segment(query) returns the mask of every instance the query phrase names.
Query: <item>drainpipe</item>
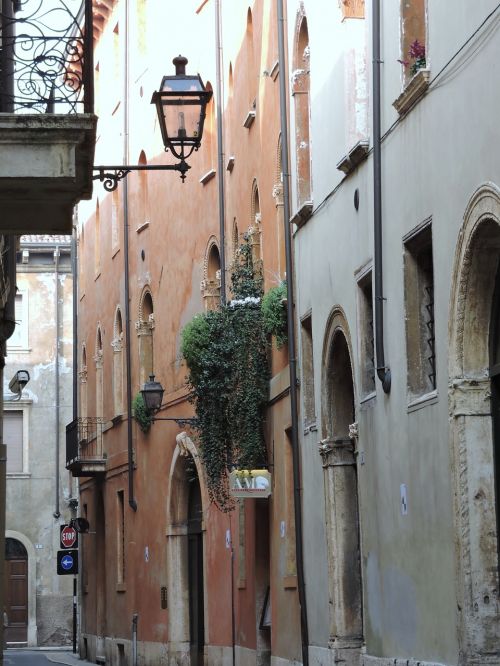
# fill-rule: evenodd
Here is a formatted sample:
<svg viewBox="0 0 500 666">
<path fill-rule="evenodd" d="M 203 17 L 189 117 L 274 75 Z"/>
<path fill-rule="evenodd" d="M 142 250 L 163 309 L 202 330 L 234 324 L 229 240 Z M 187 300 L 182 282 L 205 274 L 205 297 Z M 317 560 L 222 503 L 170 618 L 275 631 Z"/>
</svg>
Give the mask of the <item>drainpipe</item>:
<svg viewBox="0 0 500 666">
<path fill-rule="evenodd" d="M 132 666 L 137 666 L 138 662 L 137 637 L 138 623 L 138 614 L 134 613 L 132 617 Z"/>
<path fill-rule="evenodd" d="M 309 662 L 308 643 L 308 626 L 303 555 L 303 539 L 302 522 L 300 454 L 298 434 L 298 414 L 296 353 L 294 317 L 294 303 L 292 249 L 290 213 L 288 133 L 287 110 L 286 69 L 284 30 L 283 0 L 277 0 L 278 30 L 281 132 L 282 146 L 283 184 L 284 228 L 287 284 L 287 312 L 291 422 L 292 465 L 293 469 L 296 554 L 298 592 L 300 608 L 302 652 L 303 665 L 308 666 Z"/>
<path fill-rule="evenodd" d="M 55 359 L 54 363 L 55 373 L 55 510 L 53 515 L 57 520 L 60 516 L 59 493 L 60 488 L 59 471 L 60 441 L 59 432 L 60 410 L 60 385 L 59 362 L 59 349 L 60 345 L 59 324 L 59 261 L 60 251 L 59 246 L 57 244 L 54 252 L 55 272 Z"/>
<path fill-rule="evenodd" d="M 128 471 L 128 497 L 129 506 L 137 512 L 137 503 L 134 496 L 134 472 L 133 449 L 132 414 L 131 371 L 131 333 L 129 272 L 129 221 L 128 188 L 127 178 L 123 180 L 123 228 L 124 250 L 124 273 L 126 344 L 126 375 L 127 425 Z M 128 165 L 129 155 L 129 50 L 128 46 L 129 38 L 129 0 L 125 4 L 125 27 L 124 42 L 125 46 L 124 65 L 124 163 Z"/>
<path fill-rule="evenodd" d="M 221 305 L 224 306 L 226 301 L 225 232 L 225 209 L 224 186 L 224 157 L 223 134 L 222 97 L 222 55 L 221 22 L 221 5 L 220 0 L 216 0 L 215 20 L 216 24 L 216 84 L 217 106 L 217 126 L 218 148 L 218 188 L 219 210 L 219 223 L 220 245 L 219 252 L 220 258 L 221 280 L 220 295 Z"/>
<path fill-rule="evenodd" d="M 75 213 L 75 223 L 73 226 L 73 232 L 71 242 L 71 260 L 73 281 L 72 300 L 73 309 L 72 314 L 73 336 L 73 371 L 72 394 L 72 420 L 76 421 L 78 417 L 78 337 L 78 270 L 77 247 L 76 236 L 77 232 L 76 219 L 76 210 Z M 71 492 L 70 497 L 78 497 L 78 491 L 75 495 L 74 490 L 75 483 L 71 472 L 69 472 L 70 484 Z"/>
<path fill-rule="evenodd" d="M 373 140 L 374 210 L 374 261 L 375 337 L 377 375 L 382 384 L 383 391 L 388 394 L 391 388 L 391 372 L 385 363 L 383 310 L 384 306 L 383 287 L 382 240 L 382 209 L 381 144 L 381 97 L 380 68 L 381 64 L 380 51 L 380 0 L 373 0 L 372 4 L 373 78 Z"/>
</svg>

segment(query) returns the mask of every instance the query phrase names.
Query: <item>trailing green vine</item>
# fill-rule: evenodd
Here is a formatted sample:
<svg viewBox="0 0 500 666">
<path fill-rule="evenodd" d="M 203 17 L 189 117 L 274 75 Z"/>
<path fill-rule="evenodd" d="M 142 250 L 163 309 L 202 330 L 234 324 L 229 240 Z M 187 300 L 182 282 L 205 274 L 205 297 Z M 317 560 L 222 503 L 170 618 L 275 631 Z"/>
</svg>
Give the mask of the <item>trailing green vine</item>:
<svg viewBox="0 0 500 666">
<path fill-rule="evenodd" d="M 262 311 L 264 327 L 266 334 L 275 336 L 277 348 L 279 349 L 287 343 L 287 312 L 286 308 L 287 288 L 286 281 L 282 281 L 278 286 L 272 288 L 263 296 L 262 303 Z"/>
<path fill-rule="evenodd" d="M 269 373 L 267 355 L 268 348 L 261 307 L 262 287 L 262 276 L 254 266 L 249 242 L 245 241 L 239 250 L 232 278 L 232 301 L 218 310 L 196 315 L 183 329 L 181 349 L 189 370 L 188 379 L 198 420 L 197 427 L 200 445 L 200 455 L 204 467 L 210 498 L 225 512 L 234 506 L 228 490 L 228 472 L 233 468 L 252 468 L 266 466 L 267 455 L 263 431 L 264 414 L 268 396 Z"/>
<path fill-rule="evenodd" d="M 139 392 L 134 398 L 132 403 L 133 413 L 134 417 L 138 423 L 140 428 L 143 433 L 148 433 L 150 429 L 152 422 L 152 418 L 149 414 L 147 410 L 141 393 Z"/>
</svg>

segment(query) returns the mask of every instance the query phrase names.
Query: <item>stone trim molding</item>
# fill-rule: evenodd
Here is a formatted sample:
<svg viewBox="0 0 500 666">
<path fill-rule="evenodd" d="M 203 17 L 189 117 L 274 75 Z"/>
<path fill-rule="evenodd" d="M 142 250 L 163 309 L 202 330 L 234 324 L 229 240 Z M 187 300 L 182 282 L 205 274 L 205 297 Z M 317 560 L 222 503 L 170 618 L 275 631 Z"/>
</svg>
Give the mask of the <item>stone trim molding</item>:
<svg viewBox="0 0 500 666">
<path fill-rule="evenodd" d="M 440 662 L 429 662 L 411 658 L 407 659 L 401 658 L 390 658 L 378 657 L 367 655 L 363 655 L 360 661 L 360 666 L 447 666 Z"/>
</svg>

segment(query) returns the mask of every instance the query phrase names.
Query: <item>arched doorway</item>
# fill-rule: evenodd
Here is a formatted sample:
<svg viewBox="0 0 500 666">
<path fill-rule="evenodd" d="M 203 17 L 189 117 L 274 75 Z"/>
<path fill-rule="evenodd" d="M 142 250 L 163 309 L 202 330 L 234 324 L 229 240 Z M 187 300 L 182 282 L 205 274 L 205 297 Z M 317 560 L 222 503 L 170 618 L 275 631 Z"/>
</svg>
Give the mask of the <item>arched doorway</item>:
<svg viewBox="0 0 500 666">
<path fill-rule="evenodd" d="M 500 188 L 487 183 L 475 192 L 467 207 L 456 250 L 452 285 L 449 324 L 450 340 L 449 381 L 450 436 L 454 482 L 455 514 L 455 530 L 458 547 L 457 599 L 461 664 L 486 663 L 492 654 L 497 654 L 500 637 L 500 612 L 498 602 L 499 577 L 498 536 L 498 500 L 500 433 L 499 394 L 500 280 L 499 274 L 500 254 Z"/>
<path fill-rule="evenodd" d="M 9 643 L 28 643 L 28 554 L 24 545 L 18 540 L 8 537 L 5 540 L 5 605 L 8 618 L 8 625 L 5 630 L 4 640 Z"/>
<path fill-rule="evenodd" d="M 350 338 L 346 319 L 342 309 L 336 308 L 331 315 L 324 346 L 323 355 L 322 456 L 325 480 L 325 497 L 327 533 L 330 610 L 330 643 L 347 663 L 354 663 L 363 644 L 363 618 L 358 486 L 356 459 L 357 427 L 355 420 L 355 392 L 352 367 Z"/>
<path fill-rule="evenodd" d="M 203 563 L 203 543 L 202 524 L 203 514 L 200 483 L 193 459 L 189 456 L 186 465 L 192 476 L 188 480 L 189 485 L 188 512 L 188 580 L 189 602 L 189 627 L 191 665 L 203 664 L 203 657 L 205 640 L 204 635 L 204 586 Z"/>
<path fill-rule="evenodd" d="M 171 464 L 167 513 L 168 526 L 167 537 L 167 579 L 169 583 L 169 607 L 176 610 L 168 613 L 168 642 L 170 663 L 189 663 L 193 665 L 203 664 L 207 631 L 205 616 L 204 536 L 203 509 L 206 501 L 201 474 L 201 469 L 196 447 L 186 433 L 182 432 L 177 437 L 177 444 Z"/>
<path fill-rule="evenodd" d="M 95 544 L 95 584 L 96 606 L 96 657 L 105 657 L 106 617 L 106 610 L 107 606 L 106 593 L 106 556 L 105 539 L 106 535 L 105 528 L 105 511 L 103 493 L 103 488 L 101 484 L 97 484 L 95 490 L 96 495 L 95 514 L 96 535 Z M 91 568 L 93 563 L 89 563 Z"/>
</svg>

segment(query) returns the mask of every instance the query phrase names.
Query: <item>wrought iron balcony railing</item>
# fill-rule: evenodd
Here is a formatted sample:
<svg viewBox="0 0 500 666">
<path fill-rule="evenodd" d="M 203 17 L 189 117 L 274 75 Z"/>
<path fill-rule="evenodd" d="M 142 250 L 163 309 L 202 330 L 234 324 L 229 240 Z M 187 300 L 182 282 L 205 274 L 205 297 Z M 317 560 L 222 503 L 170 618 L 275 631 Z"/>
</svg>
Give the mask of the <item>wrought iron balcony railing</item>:
<svg viewBox="0 0 500 666">
<path fill-rule="evenodd" d="M 83 417 L 74 420 L 66 426 L 66 465 L 67 469 L 71 470 L 74 476 L 89 475 L 87 476 L 105 472 L 106 456 L 103 450 L 103 439 L 104 419 L 100 417 Z"/>
<path fill-rule="evenodd" d="M 0 0 L 0 112 L 15 113 L 93 113 L 93 43 L 92 0 Z"/>
</svg>

